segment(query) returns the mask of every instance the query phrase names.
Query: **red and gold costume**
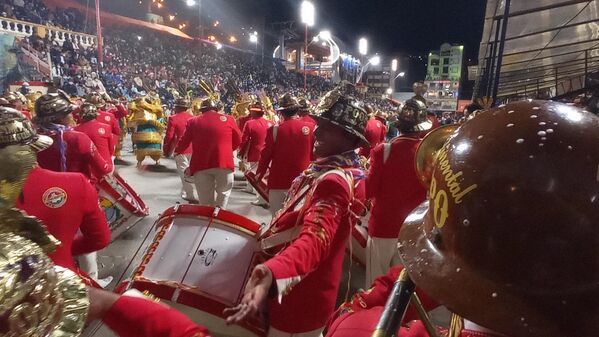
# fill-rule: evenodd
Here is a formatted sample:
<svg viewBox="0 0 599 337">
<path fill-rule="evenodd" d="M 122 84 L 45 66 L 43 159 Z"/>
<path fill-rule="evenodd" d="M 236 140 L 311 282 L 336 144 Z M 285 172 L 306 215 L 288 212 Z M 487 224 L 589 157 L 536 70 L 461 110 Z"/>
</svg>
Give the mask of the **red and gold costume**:
<svg viewBox="0 0 599 337">
<path fill-rule="evenodd" d="M 126 337 L 146 336 L 151 337 L 210 337 L 208 330 L 198 325 L 186 316 L 175 309 L 148 299 L 124 295 L 115 302 L 103 318 L 103 322 L 114 332 L 119 336 Z"/>
<path fill-rule="evenodd" d="M 289 244 L 275 256 L 264 263 L 272 272 L 278 296 L 269 303 L 270 324 L 272 328 L 290 333 L 299 333 L 313 331 L 323 328 L 333 312 L 340 282 L 344 253 L 350 231 L 356 219 L 353 215 L 360 212 L 364 196 L 363 172 L 359 167 L 357 155 L 352 151 L 341 155 L 321 159 L 315 162 L 306 173 L 297 179 L 292 186 L 286 203 L 267 231 L 262 242 L 264 248 L 280 249 L 285 242 Z"/>
</svg>

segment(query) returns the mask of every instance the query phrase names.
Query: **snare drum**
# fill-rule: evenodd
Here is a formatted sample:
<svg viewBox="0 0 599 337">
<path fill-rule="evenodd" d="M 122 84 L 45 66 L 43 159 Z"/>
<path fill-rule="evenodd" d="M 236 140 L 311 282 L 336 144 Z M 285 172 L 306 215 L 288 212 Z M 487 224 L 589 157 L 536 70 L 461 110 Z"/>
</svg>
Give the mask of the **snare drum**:
<svg viewBox="0 0 599 337">
<path fill-rule="evenodd" d="M 115 172 L 112 176 L 108 175 L 104 176 L 97 185 L 100 192 L 98 192 L 100 205 L 103 209 L 112 233 L 112 240 L 114 240 L 119 236 L 134 226 L 140 220 L 150 213 L 144 202 L 126 181 Z"/>
<path fill-rule="evenodd" d="M 251 322 L 244 325 L 227 326 L 224 320 L 223 309 L 237 305 L 241 301 L 246 283 L 254 267 L 262 261 L 257 238 L 260 229 L 260 225 L 240 215 L 213 207 L 197 205 L 179 205 L 168 209 L 158 218 L 156 225 L 156 234 L 130 280 L 120 285 L 118 289 L 134 288 L 140 291 L 148 291 L 166 303 L 183 312 L 200 325 L 204 326 L 217 336 L 264 336 L 264 331 L 259 322 Z"/>
</svg>

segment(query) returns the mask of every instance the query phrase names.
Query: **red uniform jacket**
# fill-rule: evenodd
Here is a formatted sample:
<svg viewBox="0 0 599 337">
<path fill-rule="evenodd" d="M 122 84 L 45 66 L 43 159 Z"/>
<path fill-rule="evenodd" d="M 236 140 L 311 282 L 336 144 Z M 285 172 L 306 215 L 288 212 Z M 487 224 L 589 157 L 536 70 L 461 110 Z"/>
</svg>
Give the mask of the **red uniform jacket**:
<svg viewBox="0 0 599 337">
<path fill-rule="evenodd" d="M 263 176 L 269 168 L 268 185 L 268 189 L 289 189 L 293 180 L 305 170 L 312 159 L 314 138 L 313 134 L 314 128 L 312 124 L 303 119 L 298 116 L 294 116 L 286 120 L 279 125 L 269 128 L 266 138 L 265 146 L 261 154 L 257 171 L 257 175 Z M 274 136 L 276 128 L 276 140 Z"/>
<path fill-rule="evenodd" d="M 109 166 L 98 151 L 89 137 L 84 133 L 72 130 L 66 130 L 63 134 L 63 139 L 66 144 L 66 163 L 68 172 L 79 172 L 84 174 L 88 179 L 93 180 L 102 176 L 110 172 Z M 54 171 L 60 172 L 61 168 L 59 144 L 60 135 L 55 132 L 47 134 L 54 139 L 53 145 L 37 154 L 38 163 L 42 167 Z"/>
<path fill-rule="evenodd" d="M 273 123 L 262 117 L 255 117 L 245 123 L 242 134 L 242 139 L 239 151 L 244 159 L 248 162 L 258 162 L 260 158 L 261 153 L 265 146 L 266 137 L 268 129 L 273 126 Z"/>
<path fill-rule="evenodd" d="M 128 115 L 128 111 L 122 103 L 118 103 L 112 108 L 104 111 L 111 113 L 116 119 L 124 118 Z"/>
<path fill-rule="evenodd" d="M 245 123 L 251 119 L 251 116 L 249 115 L 245 116 L 243 116 L 238 118 L 237 122 L 240 130 L 243 130 L 245 126 Z"/>
<path fill-rule="evenodd" d="M 340 308 L 341 315 L 335 318 L 328 330 L 326 337 L 370 337 L 381 315 L 387 300 L 390 295 L 393 288 L 394 284 L 403 268 L 402 266 L 396 266 L 389 269 L 388 274 L 376 278 L 369 290 L 362 290 L 353 296 L 349 303 L 344 303 Z M 434 301 L 417 288 L 417 293 L 422 302 L 424 308 L 429 312 L 440 305 Z M 417 311 L 410 304 L 404 318 L 404 322 L 409 322 L 419 318 Z M 400 337 L 409 336 L 413 337 L 418 336 L 427 336 L 429 335 L 411 334 L 407 334 L 411 329 L 402 328 Z M 413 333 L 420 330 L 414 330 Z"/>
<path fill-rule="evenodd" d="M 187 123 L 188 120 L 194 117 L 192 114 L 187 111 L 183 112 L 180 112 L 170 116 L 168 120 L 164 142 L 164 153 L 169 154 L 176 148 L 177 144 L 184 134 Z M 192 148 L 191 143 L 179 154 L 188 154 L 192 153 Z"/>
<path fill-rule="evenodd" d="M 49 232 L 61 242 L 55 251 L 48 255 L 56 264 L 76 271 L 73 256 L 93 252 L 103 248 L 109 244 L 111 235 L 104 213 L 100 207 L 96 190 L 84 176 L 78 173 L 69 173 L 55 172 L 37 167 L 30 172 L 25 182 L 22 194 L 17 203 L 17 207 L 24 210 L 28 214 L 39 218 L 47 228 Z M 79 229 L 82 234 L 77 234 Z"/>
<path fill-rule="evenodd" d="M 116 138 L 117 140 L 121 133 L 120 128 L 118 121 L 118 120 L 112 113 L 98 109 L 98 114 L 96 120 L 100 122 L 101 123 L 108 125 L 110 127 L 110 131 Z"/>
<path fill-rule="evenodd" d="M 387 129 L 386 125 L 379 120 L 375 118 L 370 118 L 367 123 L 365 130 L 365 136 L 371 145 L 365 146 L 360 149 L 359 154 L 368 158 L 372 149 L 382 142 L 384 142 L 387 134 Z"/>
<path fill-rule="evenodd" d="M 110 171 L 112 171 L 113 165 L 112 157 L 115 151 L 115 137 L 109 131 L 106 125 L 95 120 L 91 120 L 82 123 L 75 127 L 75 130 L 86 134 L 91 140 L 96 147 L 99 153 L 109 166 Z"/>
<path fill-rule="evenodd" d="M 192 143 L 192 156 L 189 170 L 191 175 L 199 171 L 214 168 L 226 168 L 234 171 L 233 151 L 239 146 L 241 139 L 241 133 L 237 125 L 232 117 L 213 111 L 207 111 L 201 115 L 194 117 L 188 121 L 185 131 L 175 150 L 176 155 L 182 153 Z"/>
<path fill-rule="evenodd" d="M 397 238 L 401 226 L 410 212 L 426 199 L 426 190 L 419 182 L 415 168 L 415 153 L 421 141 L 417 134 L 410 136 L 398 136 L 390 142 L 390 150 L 388 158 L 384 161 L 385 144 L 381 144 L 372 150 L 370 161 L 371 165 L 366 183 L 366 197 L 374 202 L 368 226 L 369 235 L 373 237 L 386 238 Z"/>
<path fill-rule="evenodd" d="M 124 337 L 136 337 L 140 336 L 149 337 L 209 337 L 209 333 L 207 329 L 196 324 L 183 314 L 176 310 L 165 305 L 147 299 L 128 296 L 121 296 L 112 306 L 103 318 L 104 323 L 119 336 Z"/>
<path fill-rule="evenodd" d="M 291 333 L 301 333 L 324 327 L 334 310 L 340 281 L 345 248 L 355 220 L 350 211 L 360 213 L 356 208 L 364 199 L 363 180 L 358 181 L 353 188 L 349 185 L 353 182 L 336 173 L 330 173 L 316 179 L 313 175 L 303 177 L 294 184 L 288 200 L 292 200 L 309 188 L 302 205 L 295 207 L 286 205 L 273 221 L 270 232 L 279 233 L 294 229 L 299 230 L 299 234 L 283 251 L 264 263 L 272 272 L 279 297 L 270 301 L 269 306 L 270 325 L 279 330 Z"/>
<path fill-rule="evenodd" d="M 314 128 L 316 127 L 317 123 L 317 121 L 309 114 L 305 114 L 300 117 L 309 123 L 312 124 Z"/>
</svg>

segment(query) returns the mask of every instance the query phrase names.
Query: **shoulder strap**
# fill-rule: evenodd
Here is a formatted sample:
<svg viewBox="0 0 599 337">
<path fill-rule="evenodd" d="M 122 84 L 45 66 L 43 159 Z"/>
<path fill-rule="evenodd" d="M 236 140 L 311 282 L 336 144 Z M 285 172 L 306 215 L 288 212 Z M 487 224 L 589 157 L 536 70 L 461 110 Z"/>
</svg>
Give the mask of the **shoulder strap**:
<svg viewBox="0 0 599 337">
<path fill-rule="evenodd" d="M 390 155 L 391 149 L 391 143 L 384 143 L 383 146 L 383 163 L 386 163 Z"/>
<path fill-rule="evenodd" d="M 278 126 L 276 123 L 273 127 L 273 142 L 276 142 L 278 133 Z"/>
</svg>

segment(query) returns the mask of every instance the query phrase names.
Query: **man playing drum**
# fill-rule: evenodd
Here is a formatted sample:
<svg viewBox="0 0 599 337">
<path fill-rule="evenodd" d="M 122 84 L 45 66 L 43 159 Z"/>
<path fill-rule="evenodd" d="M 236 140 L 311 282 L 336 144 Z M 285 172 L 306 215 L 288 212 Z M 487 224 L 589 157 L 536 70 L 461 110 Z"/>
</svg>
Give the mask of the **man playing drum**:
<svg viewBox="0 0 599 337">
<path fill-rule="evenodd" d="M 339 287 L 345 248 L 352 228 L 357 218 L 356 214 L 363 210 L 364 190 L 364 170 L 355 149 L 368 144 L 363 134 L 367 119 L 367 115 L 361 104 L 353 98 L 343 94 L 337 89 L 324 96 L 316 110 L 318 125 L 315 134 L 314 154 L 319 158 L 300 176 L 294 181 L 287 199 L 282 209 L 263 233 L 261 244 L 263 249 L 276 255 L 254 269 L 246 287 L 244 297 L 238 306 L 228 309 L 228 323 L 237 323 L 263 310 L 267 310 L 269 318 L 268 336 L 319 336 L 333 311 Z M 268 300 L 268 294 L 274 295 Z"/>
</svg>

